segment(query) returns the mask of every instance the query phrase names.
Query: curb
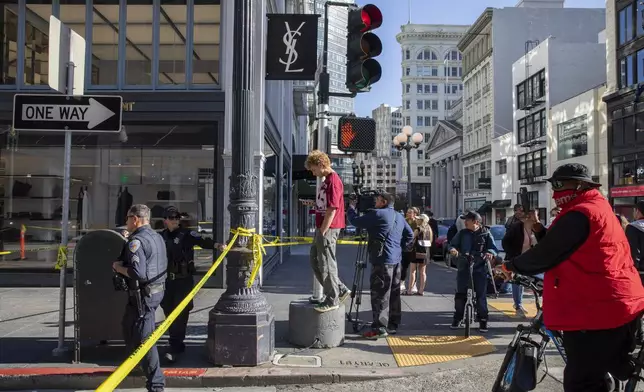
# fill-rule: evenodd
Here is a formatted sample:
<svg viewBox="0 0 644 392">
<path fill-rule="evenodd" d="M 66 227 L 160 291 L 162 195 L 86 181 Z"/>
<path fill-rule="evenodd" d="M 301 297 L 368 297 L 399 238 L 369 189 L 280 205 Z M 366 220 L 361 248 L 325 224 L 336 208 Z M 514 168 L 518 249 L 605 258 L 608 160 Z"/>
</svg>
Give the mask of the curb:
<svg viewBox="0 0 644 392">
<path fill-rule="evenodd" d="M 364 381 L 403 377 L 409 375 L 400 369 L 375 369 L 371 370 L 361 369 L 326 368 L 255 367 L 253 368 L 212 368 L 164 369 L 167 388 L 248 387 L 297 384 L 319 384 Z M 95 390 L 111 373 L 116 368 L 104 367 L 76 368 L 77 367 L 57 368 L 8 368 L 0 369 L 0 390 L 66 389 L 81 390 Z M 118 387 L 123 388 L 138 388 L 145 387 L 145 379 L 139 371 L 125 379 Z"/>
</svg>

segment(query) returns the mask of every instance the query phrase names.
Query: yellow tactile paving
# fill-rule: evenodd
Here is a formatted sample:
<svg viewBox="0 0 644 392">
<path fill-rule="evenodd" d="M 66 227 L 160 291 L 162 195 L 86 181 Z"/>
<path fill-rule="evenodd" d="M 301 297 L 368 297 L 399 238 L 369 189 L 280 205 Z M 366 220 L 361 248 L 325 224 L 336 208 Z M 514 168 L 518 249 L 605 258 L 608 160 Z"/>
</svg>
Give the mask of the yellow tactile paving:
<svg viewBox="0 0 644 392">
<path fill-rule="evenodd" d="M 503 314 L 512 318 L 520 318 L 516 316 L 516 311 L 514 308 L 513 302 L 509 302 L 493 300 L 488 300 L 488 305 L 493 307 L 497 310 L 503 313 Z M 524 307 L 527 312 L 526 314 L 528 318 L 532 318 L 536 316 L 536 305 L 528 303 L 524 303 Z"/>
<path fill-rule="evenodd" d="M 481 336 L 472 336 L 466 339 L 464 336 L 389 336 L 387 340 L 396 361 L 399 367 L 418 366 L 464 359 L 487 354 L 496 351 L 495 347 L 488 340 Z"/>
</svg>

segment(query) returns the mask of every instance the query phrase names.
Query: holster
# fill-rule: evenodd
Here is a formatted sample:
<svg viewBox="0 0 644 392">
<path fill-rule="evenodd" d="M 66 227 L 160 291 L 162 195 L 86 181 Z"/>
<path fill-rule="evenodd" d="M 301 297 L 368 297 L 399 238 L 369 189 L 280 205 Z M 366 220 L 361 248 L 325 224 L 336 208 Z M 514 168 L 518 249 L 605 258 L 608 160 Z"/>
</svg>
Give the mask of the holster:
<svg viewBox="0 0 644 392">
<path fill-rule="evenodd" d="M 141 318 L 144 316 L 144 307 L 142 291 L 146 289 L 147 285 L 142 289 L 141 289 L 138 281 L 134 280 L 131 284 L 130 290 L 128 292 L 129 297 L 130 295 L 130 300 L 134 302 L 133 304 L 137 310 L 138 317 Z"/>
</svg>

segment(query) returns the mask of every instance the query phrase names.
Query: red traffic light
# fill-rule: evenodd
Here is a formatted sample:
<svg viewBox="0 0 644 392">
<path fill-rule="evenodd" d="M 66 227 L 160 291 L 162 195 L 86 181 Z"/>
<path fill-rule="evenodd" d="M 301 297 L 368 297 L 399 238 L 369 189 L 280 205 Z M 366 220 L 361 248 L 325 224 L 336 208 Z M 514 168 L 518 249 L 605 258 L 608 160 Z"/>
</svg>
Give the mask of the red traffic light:
<svg viewBox="0 0 644 392">
<path fill-rule="evenodd" d="M 349 11 L 349 25 L 356 29 L 352 32 L 361 32 L 363 33 L 377 28 L 382 25 L 383 18 L 380 10 L 376 5 L 368 4 L 360 8 Z"/>
</svg>

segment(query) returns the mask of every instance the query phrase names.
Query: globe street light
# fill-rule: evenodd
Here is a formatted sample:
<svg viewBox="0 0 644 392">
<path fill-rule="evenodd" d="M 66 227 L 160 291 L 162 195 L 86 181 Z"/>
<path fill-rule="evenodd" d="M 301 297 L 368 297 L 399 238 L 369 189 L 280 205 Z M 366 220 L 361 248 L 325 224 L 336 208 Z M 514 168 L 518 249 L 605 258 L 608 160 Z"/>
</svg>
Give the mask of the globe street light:
<svg viewBox="0 0 644 392">
<path fill-rule="evenodd" d="M 411 150 L 418 148 L 423 141 L 423 135 L 420 133 L 413 133 L 413 128 L 408 125 L 403 127 L 401 133 L 394 137 L 392 142 L 394 147 L 399 150 L 405 150 L 407 153 L 407 202 L 408 204 L 407 208 L 411 208 L 412 206 L 411 174 Z"/>
</svg>

